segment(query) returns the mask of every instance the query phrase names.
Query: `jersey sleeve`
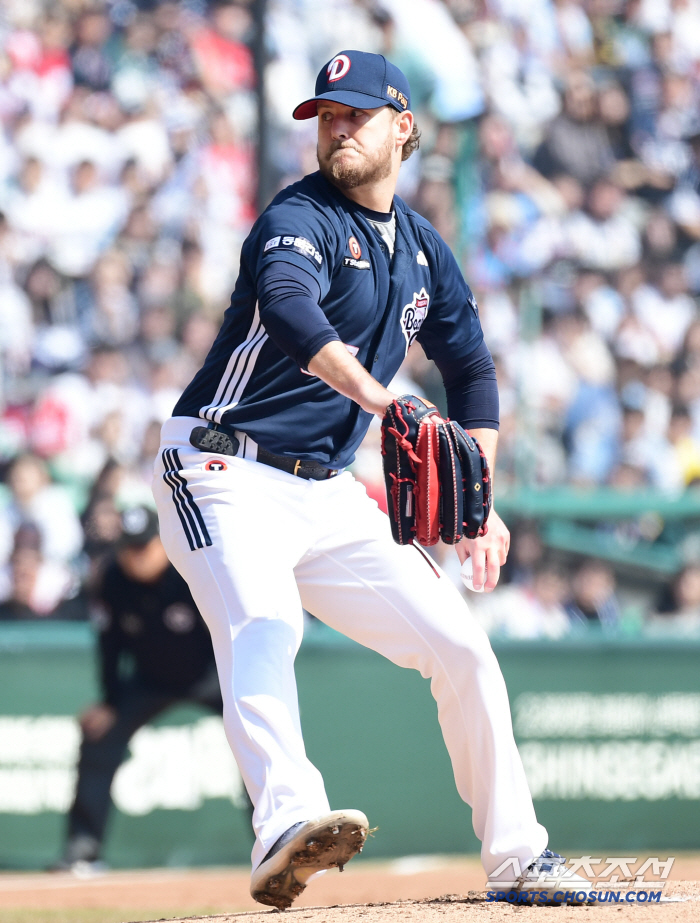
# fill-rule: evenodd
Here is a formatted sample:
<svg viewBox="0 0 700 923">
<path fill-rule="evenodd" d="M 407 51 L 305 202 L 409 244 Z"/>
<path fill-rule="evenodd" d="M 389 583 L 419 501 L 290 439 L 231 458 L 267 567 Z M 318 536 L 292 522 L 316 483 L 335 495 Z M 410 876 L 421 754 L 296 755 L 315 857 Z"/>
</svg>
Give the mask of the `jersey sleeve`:
<svg viewBox="0 0 700 923">
<path fill-rule="evenodd" d="M 440 368 L 442 363 L 451 365 L 456 361 L 472 356 L 484 339 L 475 298 L 466 282 L 452 253 L 443 240 L 439 239 L 437 248 L 438 276 L 427 315 L 417 337 L 429 358 L 433 359 Z"/>
<path fill-rule="evenodd" d="M 451 363 L 440 362 L 439 367 L 445 387 L 449 417 L 460 423 L 465 429 L 480 428 L 499 429 L 499 398 L 495 367 L 486 343 L 482 341 L 471 356 Z"/>
<path fill-rule="evenodd" d="M 309 204 L 294 202 L 281 202 L 264 213 L 257 225 L 250 255 L 252 273 L 256 281 L 264 269 L 274 264 L 292 264 L 310 275 L 320 290 L 320 301 L 329 291 L 337 248 L 336 233 L 330 220 Z"/>
<path fill-rule="evenodd" d="M 429 358 L 433 359 L 441 373 L 446 390 L 449 416 L 466 428 L 499 428 L 499 412 L 498 389 L 493 361 L 484 340 L 475 299 L 447 245 L 440 238 L 438 246 L 438 280 L 428 314 L 417 337 Z"/>
<path fill-rule="evenodd" d="M 318 304 L 319 289 L 312 277 L 294 264 L 278 261 L 264 266 L 258 278 L 258 301 L 261 320 L 269 336 L 277 346 L 303 369 L 307 370 L 309 361 L 327 343 L 341 338 L 329 322 Z"/>
</svg>

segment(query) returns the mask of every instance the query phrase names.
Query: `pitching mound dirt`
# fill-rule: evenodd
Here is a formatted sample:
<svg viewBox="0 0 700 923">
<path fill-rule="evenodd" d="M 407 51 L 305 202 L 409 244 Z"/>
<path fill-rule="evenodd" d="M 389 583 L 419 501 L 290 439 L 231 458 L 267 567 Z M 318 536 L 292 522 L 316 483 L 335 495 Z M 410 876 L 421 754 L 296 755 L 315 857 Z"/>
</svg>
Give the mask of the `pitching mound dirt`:
<svg viewBox="0 0 700 923">
<path fill-rule="evenodd" d="M 485 893 L 473 891 L 463 895 L 448 895 L 428 900 L 296 908 L 283 912 L 289 916 L 289 923 L 305 921 L 309 923 L 395 923 L 408 920 L 424 923 L 463 923 L 516 920 L 521 923 L 537 919 L 538 923 L 561 921 L 592 923 L 604 920 L 608 923 L 623 923 L 627 921 L 665 923 L 695 923 L 700 917 L 700 882 L 675 882 L 665 887 L 660 903 L 649 904 L 626 904 L 544 907 L 530 907 L 488 902 Z M 177 923 L 261 923 L 279 911 L 264 911 L 181 919 Z"/>
<path fill-rule="evenodd" d="M 333 870 L 313 881 L 287 914 L 289 923 L 397 923 L 401 920 L 453 923 L 499 923 L 510 920 L 525 923 L 536 917 L 538 922 L 595 923 L 599 920 L 644 923 L 648 920 L 678 923 L 700 922 L 700 856 L 687 854 L 677 858 L 660 904 L 612 904 L 575 907 L 531 907 L 486 902 L 483 871 L 477 857 L 409 857 L 389 862 L 355 861 L 341 874 Z M 84 880 L 68 874 L 0 873 L 0 918 L 32 923 L 55 923 L 61 907 L 66 914 L 59 919 L 95 923 L 138 923 L 142 921 L 171 920 L 181 923 L 273 923 L 279 912 L 256 905 L 249 896 L 249 870 L 241 868 L 218 869 L 164 869 L 112 872 Z"/>
</svg>

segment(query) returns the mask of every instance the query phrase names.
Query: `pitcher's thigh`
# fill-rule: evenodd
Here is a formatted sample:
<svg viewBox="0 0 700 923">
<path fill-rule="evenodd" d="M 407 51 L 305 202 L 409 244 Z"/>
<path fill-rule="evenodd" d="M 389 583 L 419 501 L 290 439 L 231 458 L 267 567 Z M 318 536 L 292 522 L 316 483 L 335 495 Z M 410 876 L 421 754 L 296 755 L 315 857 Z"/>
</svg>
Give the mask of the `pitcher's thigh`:
<svg viewBox="0 0 700 923">
<path fill-rule="evenodd" d="M 403 666 L 419 669 L 423 675 L 432 675 L 435 660 L 459 660 L 465 667 L 468 661 L 493 659 L 488 639 L 455 586 L 423 550 L 412 546 L 400 546 L 370 527 L 368 538 L 354 536 L 295 568 L 303 606 L 325 623 Z"/>
<path fill-rule="evenodd" d="M 190 519 L 182 520 L 184 504 L 157 472 L 153 482 L 153 491 L 159 515 L 161 536 L 168 557 L 189 585 L 195 601 L 210 629 L 216 648 L 217 634 L 221 633 L 227 645 L 231 643 L 231 629 L 254 620 L 284 621 L 293 627 L 295 636 L 302 636 L 302 611 L 291 562 L 278 555 L 272 576 L 270 543 L 260 516 L 252 520 L 244 484 L 227 491 L 220 480 L 215 491 L 196 471 L 186 471 L 188 493 L 201 518 L 196 520 L 206 531 L 206 538 L 193 548 Z"/>
</svg>

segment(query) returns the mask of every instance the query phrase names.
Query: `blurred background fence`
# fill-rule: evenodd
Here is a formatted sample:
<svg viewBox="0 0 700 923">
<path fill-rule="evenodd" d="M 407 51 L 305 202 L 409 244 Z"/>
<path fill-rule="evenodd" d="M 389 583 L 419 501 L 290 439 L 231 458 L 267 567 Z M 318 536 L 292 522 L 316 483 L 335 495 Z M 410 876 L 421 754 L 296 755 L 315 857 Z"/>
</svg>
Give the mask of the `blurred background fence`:
<svg viewBox="0 0 700 923">
<path fill-rule="evenodd" d="M 150 500 L 150 472 L 161 425 L 212 343 L 236 276 L 240 247 L 256 216 L 278 190 L 315 168 L 315 125 L 291 119 L 293 106 L 311 93 L 318 68 L 342 47 L 384 52 L 408 74 L 422 136 L 420 151 L 403 165 L 398 193 L 432 222 L 454 250 L 477 297 L 484 329 L 499 372 L 502 423 L 497 471 L 497 505 L 513 531 L 512 555 L 497 592 L 468 600 L 495 641 L 556 641 L 638 653 L 668 668 L 666 694 L 682 691 L 667 651 L 694 651 L 700 622 L 700 0 L 122 0 L 5 0 L 0 6 L 0 620 L 49 623 L 89 619 L 90 590 L 119 532 L 119 509 Z M 423 393 L 444 408 L 444 393 L 434 367 L 415 344 L 397 378 L 398 389 Z M 380 504 L 384 504 L 376 429 L 372 427 L 352 469 Z M 2 709 L 7 717 L 40 714 L 9 692 Z M 433 551 L 457 582 L 456 556 L 441 547 Z M 89 643 L 86 625 L 64 627 Z M 62 714 L 87 703 L 76 693 Z"/>
<path fill-rule="evenodd" d="M 547 826 L 552 843 L 574 855 L 674 855 L 678 849 L 697 849 L 700 818 L 700 693 L 697 681 L 698 641 L 616 640 L 591 634 L 584 639 L 499 642 L 495 646 L 511 696 L 515 731 L 540 820 Z M 367 859 L 480 851 L 471 827 L 470 811 L 457 794 L 428 684 L 414 671 L 405 671 L 321 625 L 309 631 L 297 659 L 297 678 L 307 754 L 323 773 L 331 804 L 358 803 L 379 829 L 365 850 Z M 96 696 L 91 633 L 85 624 L 0 625 L 0 869 L 45 868 L 60 854 L 67 810 L 73 794 L 79 731 L 74 714 Z M 112 867 L 247 864 L 253 842 L 240 777 L 227 745 L 221 720 L 193 707 L 179 707 L 138 732 L 111 788 L 116 807 L 103 856 Z"/>
</svg>

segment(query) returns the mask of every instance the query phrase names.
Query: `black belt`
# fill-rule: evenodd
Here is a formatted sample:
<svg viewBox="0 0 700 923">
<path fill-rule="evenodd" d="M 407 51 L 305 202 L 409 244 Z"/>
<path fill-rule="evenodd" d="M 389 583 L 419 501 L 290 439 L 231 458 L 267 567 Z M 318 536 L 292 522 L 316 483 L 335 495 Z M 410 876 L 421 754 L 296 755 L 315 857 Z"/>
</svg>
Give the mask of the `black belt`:
<svg viewBox="0 0 700 923">
<path fill-rule="evenodd" d="M 201 451 L 232 456 L 238 455 L 240 448 L 240 441 L 233 428 L 222 424 L 209 423 L 207 427 L 197 425 L 190 434 L 190 443 Z M 277 455 L 258 445 L 256 459 L 259 462 L 304 479 L 323 480 L 333 477 L 340 473 L 338 469 L 328 468 L 316 462 Z"/>
</svg>

